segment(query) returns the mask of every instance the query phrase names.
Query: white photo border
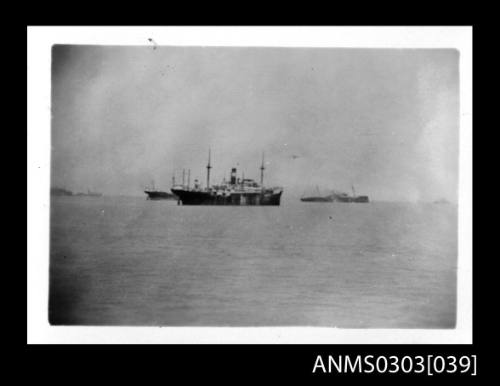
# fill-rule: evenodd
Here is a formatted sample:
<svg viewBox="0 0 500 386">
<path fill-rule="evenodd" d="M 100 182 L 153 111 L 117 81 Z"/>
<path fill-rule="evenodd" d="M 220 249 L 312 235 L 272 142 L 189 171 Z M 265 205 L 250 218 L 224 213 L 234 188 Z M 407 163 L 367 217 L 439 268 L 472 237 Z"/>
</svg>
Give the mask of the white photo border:
<svg viewBox="0 0 500 386">
<path fill-rule="evenodd" d="M 104 344 L 129 343 L 136 344 L 202 344 L 217 343 L 234 344 L 472 344 L 472 27 L 32 27 L 28 26 L 27 62 L 28 90 L 28 160 L 28 219 L 27 319 L 29 344 L 49 343 Z M 459 207 L 458 224 L 457 323 L 455 329 L 345 329 L 314 327 L 81 327 L 51 326 L 48 321 L 49 229 L 51 106 L 51 47 L 56 44 L 150 45 L 149 37 L 160 46 L 235 46 L 363 48 L 456 48 L 460 54 Z"/>
</svg>

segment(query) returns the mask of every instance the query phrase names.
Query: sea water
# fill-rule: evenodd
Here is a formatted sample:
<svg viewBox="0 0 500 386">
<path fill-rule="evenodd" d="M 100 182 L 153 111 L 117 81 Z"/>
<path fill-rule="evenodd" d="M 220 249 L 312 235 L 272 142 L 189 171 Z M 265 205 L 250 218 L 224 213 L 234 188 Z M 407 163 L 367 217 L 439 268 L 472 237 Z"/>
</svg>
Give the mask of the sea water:
<svg viewBox="0 0 500 386">
<path fill-rule="evenodd" d="M 149 201 L 142 197 L 105 197 L 51 197 L 49 319 L 52 324 L 75 325 L 214 326 L 332 326 L 344 328 L 451 328 L 455 327 L 457 268 L 457 207 L 453 205 L 373 202 L 368 204 L 340 203 L 306 203 L 283 197 L 281 207 L 253 206 L 178 206 L 176 201 Z"/>
</svg>

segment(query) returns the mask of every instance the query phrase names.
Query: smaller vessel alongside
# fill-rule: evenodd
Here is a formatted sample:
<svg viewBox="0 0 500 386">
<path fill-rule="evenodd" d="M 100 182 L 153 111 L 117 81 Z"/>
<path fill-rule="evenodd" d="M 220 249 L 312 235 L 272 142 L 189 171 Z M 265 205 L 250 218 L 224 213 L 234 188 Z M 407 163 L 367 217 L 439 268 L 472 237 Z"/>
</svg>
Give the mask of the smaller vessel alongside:
<svg viewBox="0 0 500 386">
<path fill-rule="evenodd" d="M 146 190 L 144 191 L 147 195 L 147 199 L 149 200 L 153 200 L 172 199 L 176 199 L 176 196 L 170 193 L 162 191 L 154 190 Z"/>
<path fill-rule="evenodd" d="M 152 181 L 152 187 L 150 188 L 146 188 L 143 193 L 146 193 L 148 201 L 149 200 L 154 200 L 177 199 L 177 198 L 174 194 L 156 189 L 154 183 L 154 181 Z"/>
</svg>

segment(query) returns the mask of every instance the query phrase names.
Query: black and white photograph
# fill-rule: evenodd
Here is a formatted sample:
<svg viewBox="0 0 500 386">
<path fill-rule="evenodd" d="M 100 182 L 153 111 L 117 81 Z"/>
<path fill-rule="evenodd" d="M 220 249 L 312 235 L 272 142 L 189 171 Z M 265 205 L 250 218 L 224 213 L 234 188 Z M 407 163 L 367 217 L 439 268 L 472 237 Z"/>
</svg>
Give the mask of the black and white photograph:
<svg viewBox="0 0 500 386">
<path fill-rule="evenodd" d="M 460 252 L 459 215 L 464 197 L 459 187 L 462 113 L 461 51 L 452 46 L 301 46 L 171 44 L 157 35 L 143 33 L 139 44 L 53 42 L 49 47 L 50 69 L 50 118 L 46 192 L 37 192 L 47 197 L 47 251 L 46 302 L 37 306 L 44 309 L 49 327 L 300 327 L 366 331 L 381 329 L 455 330 L 460 322 Z"/>
</svg>

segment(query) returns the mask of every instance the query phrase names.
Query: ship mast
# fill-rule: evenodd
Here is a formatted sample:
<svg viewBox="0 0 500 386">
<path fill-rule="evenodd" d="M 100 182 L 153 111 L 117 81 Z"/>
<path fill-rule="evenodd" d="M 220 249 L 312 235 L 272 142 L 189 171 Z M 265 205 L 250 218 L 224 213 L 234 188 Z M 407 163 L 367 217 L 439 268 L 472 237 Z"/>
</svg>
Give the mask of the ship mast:
<svg viewBox="0 0 500 386">
<path fill-rule="evenodd" d="M 353 184 L 351 184 L 352 191 L 353 193 L 353 197 L 356 197 L 355 190 Z"/>
<path fill-rule="evenodd" d="M 260 183 L 261 187 L 263 187 L 264 169 L 265 171 L 264 162 L 264 151 L 262 154 L 262 163 L 260 169 L 261 170 Z"/>
<path fill-rule="evenodd" d="M 211 163 L 211 151 L 209 147 L 209 152 L 207 168 L 207 190 L 209 189 L 210 185 L 210 170 L 212 167 L 210 161 Z"/>
</svg>

